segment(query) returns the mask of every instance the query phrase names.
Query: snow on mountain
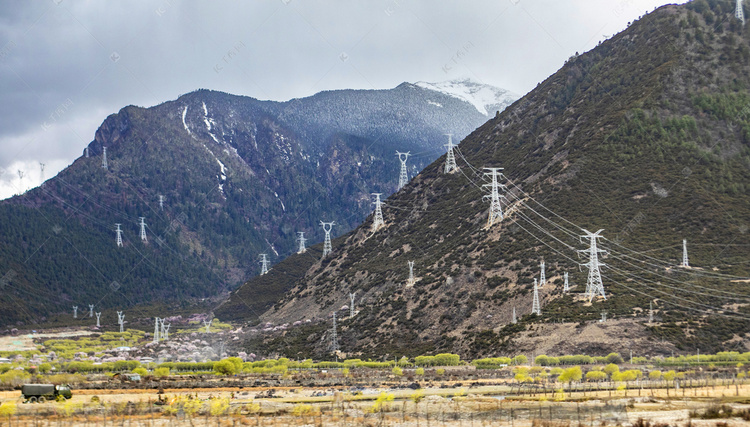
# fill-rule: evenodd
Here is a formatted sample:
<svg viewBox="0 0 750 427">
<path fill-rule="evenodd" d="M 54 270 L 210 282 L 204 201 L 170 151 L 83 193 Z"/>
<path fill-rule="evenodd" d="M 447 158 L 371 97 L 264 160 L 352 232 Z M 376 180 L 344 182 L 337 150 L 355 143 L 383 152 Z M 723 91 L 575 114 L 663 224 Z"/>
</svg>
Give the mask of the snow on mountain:
<svg viewBox="0 0 750 427">
<path fill-rule="evenodd" d="M 520 96 L 507 90 L 484 84 L 468 79 L 462 80 L 452 80 L 438 83 L 418 82 L 415 85 L 422 88 L 442 93 L 465 101 L 473 105 L 483 115 L 488 116 L 496 111 L 501 111 L 506 107 L 521 97 Z"/>
</svg>

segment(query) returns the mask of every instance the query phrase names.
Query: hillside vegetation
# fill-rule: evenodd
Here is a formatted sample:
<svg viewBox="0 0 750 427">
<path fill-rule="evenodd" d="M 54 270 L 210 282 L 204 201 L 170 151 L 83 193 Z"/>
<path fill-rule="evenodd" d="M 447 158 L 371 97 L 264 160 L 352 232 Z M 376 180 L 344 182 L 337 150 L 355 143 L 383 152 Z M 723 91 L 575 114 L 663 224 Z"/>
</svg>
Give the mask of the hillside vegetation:
<svg viewBox="0 0 750 427">
<path fill-rule="evenodd" d="M 561 342 L 545 347 L 550 355 L 580 352 L 597 355 L 630 349 L 656 354 L 673 350 L 746 351 L 750 324 L 748 273 L 748 223 L 750 219 L 750 95 L 750 31 L 733 18 L 734 2 L 697 0 L 681 6 L 665 5 L 591 51 L 570 58 L 561 69 L 520 100 L 465 138 L 457 151 L 459 173 L 443 174 L 444 156 L 423 170 L 409 185 L 389 198 L 384 209 L 386 228 L 370 233 L 371 217 L 353 231 L 335 241 L 332 256 L 314 263 L 286 296 L 260 318 L 276 324 L 315 319 L 319 324 L 286 331 L 281 337 L 257 338 L 248 347 L 265 346 L 292 357 L 310 351 L 326 355 L 331 313 L 348 304 L 348 293 L 356 291 L 359 314 L 339 324 L 339 340 L 343 352 L 356 356 L 409 355 L 449 351 L 473 358 L 541 349 L 550 338 Z M 585 230 L 603 230 L 603 274 L 607 299 L 582 300 L 588 272 L 578 251 L 587 248 L 588 242 L 579 240 Z M 507 218 L 490 230 L 484 229 L 489 206 L 484 200 L 482 167 L 503 167 L 508 189 L 503 204 Z M 533 281 L 545 261 L 547 284 L 541 288 L 542 316 L 531 315 Z M 681 268 L 682 240 L 687 238 L 692 268 Z M 417 280 L 413 287 L 406 287 L 409 261 L 414 261 Z M 569 273 L 572 293 L 562 294 L 564 271 Z M 510 322 L 515 307 L 519 323 Z M 606 311 L 607 322 L 598 323 Z M 655 320 L 649 323 L 650 306 Z"/>
</svg>

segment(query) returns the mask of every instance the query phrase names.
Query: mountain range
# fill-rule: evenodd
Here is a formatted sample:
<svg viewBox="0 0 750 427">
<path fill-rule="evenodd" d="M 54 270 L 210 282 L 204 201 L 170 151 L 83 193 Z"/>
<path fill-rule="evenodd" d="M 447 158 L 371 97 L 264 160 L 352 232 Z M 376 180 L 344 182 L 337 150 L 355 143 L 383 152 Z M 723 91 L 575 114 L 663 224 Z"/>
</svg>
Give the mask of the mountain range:
<svg viewBox="0 0 750 427">
<path fill-rule="evenodd" d="M 397 357 L 448 351 L 471 357 L 524 354 L 620 354 L 655 355 L 679 351 L 748 351 L 750 320 L 750 265 L 748 261 L 750 206 L 750 30 L 734 17 L 735 1 L 695 0 L 684 5 L 666 5 L 632 23 L 627 29 L 588 52 L 573 57 L 535 89 L 467 136 L 454 151 L 459 171 L 444 173 L 446 155 L 429 165 L 403 189 L 387 198 L 383 208 L 385 227 L 372 231 L 372 215 L 355 229 L 333 241 L 332 253 L 323 259 L 319 246 L 287 258 L 265 275 L 248 281 L 216 310 L 225 318 L 257 323 L 256 315 L 239 308 L 251 292 L 294 281 L 293 288 L 258 318 L 265 324 L 246 343 L 247 349 L 298 358 L 330 355 L 332 315 L 337 313 L 339 349 L 348 357 Z M 503 218 L 488 228 L 490 176 L 485 168 L 504 168 L 499 179 Z M 593 298 L 587 296 L 591 267 L 600 263 L 603 291 Z M 533 313 L 535 292 L 538 296 L 540 313 Z M 354 313 L 349 312 L 351 294 L 355 295 Z M 688 252 L 683 260 L 683 238 Z"/>
<path fill-rule="evenodd" d="M 446 150 L 447 134 L 462 138 L 516 98 L 512 93 L 466 80 L 450 82 L 451 93 L 407 83 L 389 90 L 336 90 L 284 102 L 265 101 L 202 89 L 150 108 L 128 106 L 106 118 L 78 160 L 39 187 L 0 203 L 0 307 L 0 322 L 41 323 L 93 303 L 98 309 L 123 309 L 151 305 L 178 308 L 215 299 L 260 272 L 259 257 L 265 253 L 273 264 L 296 251 L 298 231 L 311 243 L 324 239 L 319 221 L 335 221 L 334 235 L 342 234 L 359 224 L 371 211 L 373 191 L 388 196 L 396 190 L 400 165 L 395 151 L 409 152 L 408 173 L 412 177 Z M 475 99 L 477 88 L 498 96 Z M 150 316 L 143 308 L 137 315 Z M 274 295 L 281 297 L 283 286 Z"/>
</svg>

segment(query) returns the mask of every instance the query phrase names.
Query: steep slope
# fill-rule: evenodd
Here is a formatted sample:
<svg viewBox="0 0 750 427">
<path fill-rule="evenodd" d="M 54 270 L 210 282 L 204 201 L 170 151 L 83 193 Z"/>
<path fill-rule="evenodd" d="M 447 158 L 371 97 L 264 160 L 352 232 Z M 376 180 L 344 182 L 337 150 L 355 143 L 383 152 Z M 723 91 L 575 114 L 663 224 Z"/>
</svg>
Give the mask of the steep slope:
<svg viewBox="0 0 750 427">
<path fill-rule="evenodd" d="M 360 224 L 371 208 L 370 192 L 392 193 L 396 188 L 399 164 L 394 150 L 410 151 L 409 172 L 412 176 L 444 152 L 445 132 L 463 136 L 488 119 L 467 102 L 406 83 L 390 90 L 334 91 L 281 103 L 201 90 L 151 108 L 128 106 L 105 120 L 82 156 L 57 176 L 24 195 L 0 202 L 0 275 L 5 275 L 0 302 L 0 322 L 38 322 L 52 314 L 95 303 L 98 309 L 146 304 L 185 304 L 219 296 L 258 272 L 259 254 L 266 253 L 274 263 L 296 250 L 295 234 L 301 230 L 311 242 L 323 240 L 319 220 L 336 221 L 336 236 Z M 123 247 L 115 245 L 115 224 L 122 228 Z M 140 217 L 145 220 L 147 242 L 140 241 Z M 272 301 L 287 289 L 282 286 L 264 297 Z M 105 149 L 108 168 L 102 168 Z"/>
<path fill-rule="evenodd" d="M 604 353 L 632 349 L 634 354 L 663 353 L 673 350 L 747 350 L 750 309 L 748 234 L 750 191 L 750 32 L 733 17 L 734 1 L 696 1 L 680 6 L 663 6 L 589 52 L 573 58 L 530 93 L 464 139 L 457 150 L 459 173 L 443 174 L 444 157 L 424 169 L 407 187 L 387 199 L 384 211 L 386 227 L 371 234 L 371 218 L 335 242 L 332 256 L 314 263 L 281 302 L 260 317 L 277 325 L 309 319 L 328 324 L 331 313 L 346 304 L 351 291 L 357 294 L 359 314 L 338 324 L 342 351 L 361 356 L 415 354 L 432 351 L 456 351 L 469 356 L 528 353 Z M 257 337 L 247 346 L 299 356 L 325 353 L 328 334 L 319 327 L 299 327 L 285 331 L 283 337 Z M 578 236 L 604 228 L 600 245 L 606 298 L 582 299 L 588 271 L 579 255 L 589 244 Z M 482 167 L 504 167 L 506 191 L 502 204 L 507 217 L 487 231 L 488 212 Z M 533 279 L 540 277 L 540 262 L 545 261 L 547 282 L 540 290 L 542 316 L 531 315 Z M 682 239 L 688 239 L 691 268 L 680 268 Z M 408 261 L 415 261 L 416 284 L 407 287 Z M 563 273 L 568 272 L 573 292 L 563 293 Z M 512 323 L 514 309 L 520 321 Z"/>
</svg>

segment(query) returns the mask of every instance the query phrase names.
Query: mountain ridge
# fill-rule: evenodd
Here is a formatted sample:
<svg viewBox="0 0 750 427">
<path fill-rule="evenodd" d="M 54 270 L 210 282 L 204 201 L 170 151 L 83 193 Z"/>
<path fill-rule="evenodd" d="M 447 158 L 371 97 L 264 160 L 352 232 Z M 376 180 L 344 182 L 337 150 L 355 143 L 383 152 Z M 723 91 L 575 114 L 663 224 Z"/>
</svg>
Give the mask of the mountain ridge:
<svg viewBox="0 0 750 427">
<path fill-rule="evenodd" d="M 387 201 L 383 212 L 387 226 L 371 235 L 367 221 L 337 241 L 330 258 L 312 263 L 287 296 L 260 317 L 262 321 L 282 325 L 310 319 L 318 328 L 302 326 L 285 331 L 279 336 L 259 334 L 246 344 L 252 349 L 266 349 L 293 357 L 324 356 L 329 333 L 322 327 L 354 291 L 358 294 L 360 312 L 350 320 L 340 313 L 339 338 L 343 352 L 354 357 L 393 356 L 445 351 L 457 352 L 466 357 L 489 356 L 504 352 L 605 353 L 631 348 L 638 353 L 659 354 L 689 348 L 711 351 L 749 348 L 746 332 L 750 319 L 747 305 L 735 302 L 750 300 L 748 286 L 728 281 L 747 279 L 746 232 L 750 154 L 750 115 L 740 114 L 750 103 L 748 62 L 750 52 L 748 31 L 734 19 L 732 1 L 696 2 L 661 7 L 590 51 L 573 58 L 531 92 L 465 138 L 456 150 L 460 173 L 442 174 L 443 156 Z M 603 272 L 608 298 L 585 302 L 579 297 L 586 284 L 586 269 L 578 270 L 583 230 L 606 230 L 601 246 L 608 251 Z M 508 181 L 506 220 L 485 232 L 488 203 L 482 203 L 483 167 L 505 167 Z M 542 316 L 530 315 L 534 278 L 539 278 L 540 262 L 546 261 L 548 283 L 541 288 Z M 682 239 L 687 237 L 693 262 L 704 269 L 679 269 Z M 409 261 L 414 261 L 418 279 L 412 287 L 406 287 Z M 562 293 L 562 273 L 568 272 L 576 294 Z M 513 308 L 518 312 L 518 323 L 511 322 Z M 655 322 L 646 320 L 652 305 Z"/>
<path fill-rule="evenodd" d="M 442 95 L 423 90 L 391 90 L 333 93 L 281 103 L 202 89 L 149 108 L 129 106 L 106 118 L 81 156 L 59 174 L 26 194 L 0 202 L 0 272 L 15 272 L 0 305 L 20 310 L 2 310 L 1 322 L 37 322 L 67 312 L 72 305 L 94 302 L 103 308 L 132 307 L 153 301 L 184 306 L 225 293 L 259 272 L 258 260 L 261 253 L 270 255 L 274 263 L 296 250 L 295 233 L 303 230 L 310 241 L 323 240 L 318 224 L 321 219 L 336 221 L 335 236 L 358 224 L 370 208 L 370 192 L 395 192 L 398 169 L 395 150 L 412 151 L 408 172 L 413 175 L 442 152 L 446 131 L 461 135 L 487 120 L 470 105 L 444 96 L 445 107 L 437 111 L 426 102 Z M 139 217 L 145 217 L 147 241 L 139 240 Z M 123 232 L 123 247 L 115 245 L 115 227 L 119 223 Z M 102 167 L 104 146 L 107 150 L 108 169 Z M 40 292 L 49 296 L 42 299 L 32 297 Z"/>
</svg>

